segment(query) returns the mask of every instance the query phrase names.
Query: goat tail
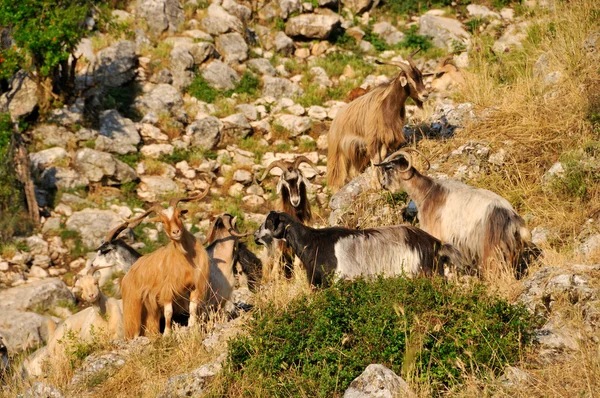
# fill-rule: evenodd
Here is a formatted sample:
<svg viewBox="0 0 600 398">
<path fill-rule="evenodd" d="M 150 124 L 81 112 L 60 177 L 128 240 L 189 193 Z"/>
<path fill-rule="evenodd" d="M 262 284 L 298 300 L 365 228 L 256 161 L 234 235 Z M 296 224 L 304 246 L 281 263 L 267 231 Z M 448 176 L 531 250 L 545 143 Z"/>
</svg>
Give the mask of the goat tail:
<svg viewBox="0 0 600 398">
<path fill-rule="evenodd" d="M 328 185 L 333 192 L 338 191 L 343 185 L 347 176 L 348 166 L 348 162 L 341 150 L 339 146 L 339 142 L 334 144 L 330 143 L 328 148 L 327 179 Z"/>
<path fill-rule="evenodd" d="M 142 314 L 143 308 L 141 295 L 138 288 L 129 285 L 127 278 L 124 278 L 123 283 L 121 287 L 123 300 L 123 324 L 124 334 L 126 339 L 132 339 L 140 335 L 142 319 Z"/>
<path fill-rule="evenodd" d="M 450 269 L 454 269 L 457 273 L 461 274 L 465 273 L 467 264 L 464 256 L 457 248 L 450 244 L 442 244 L 438 252 L 438 258 L 437 269 L 433 270 L 443 277 L 446 273 L 445 271 L 451 272 Z"/>
</svg>

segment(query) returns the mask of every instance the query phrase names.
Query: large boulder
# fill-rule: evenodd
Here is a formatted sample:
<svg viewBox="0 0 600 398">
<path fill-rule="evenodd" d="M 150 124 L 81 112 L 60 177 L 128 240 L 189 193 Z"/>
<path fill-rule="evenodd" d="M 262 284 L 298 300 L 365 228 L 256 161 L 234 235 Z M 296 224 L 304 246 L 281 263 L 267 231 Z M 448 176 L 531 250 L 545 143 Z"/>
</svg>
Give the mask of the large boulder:
<svg viewBox="0 0 600 398">
<path fill-rule="evenodd" d="M 311 125 L 311 121 L 309 117 L 303 116 L 299 116 L 287 114 L 282 114 L 274 119 L 274 124 L 277 124 L 289 131 L 291 136 L 294 137 L 298 136 L 306 132 L 310 129 Z"/>
<path fill-rule="evenodd" d="M 373 25 L 373 32 L 383 38 L 387 44 L 393 46 L 399 43 L 405 39 L 405 35 L 401 32 L 394 26 L 387 22 L 380 22 Z"/>
<path fill-rule="evenodd" d="M 351 10 L 354 14 L 359 14 L 367 10 L 371 5 L 373 1 L 371 0 L 344 0 L 343 2 L 344 6 Z"/>
<path fill-rule="evenodd" d="M 208 8 L 208 16 L 201 20 L 202 27 L 209 33 L 213 35 L 217 35 L 234 31 L 240 33 L 244 33 L 244 25 L 240 19 L 230 14 L 222 7 L 216 3 L 212 3 Z"/>
<path fill-rule="evenodd" d="M 100 51 L 91 63 L 88 69 L 88 77 L 85 83 L 103 85 L 109 87 L 118 87 L 130 81 L 135 76 L 138 60 L 136 52 L 136 44 L 131 41 L 124 40 L 116 43 Z"/>
<path fill-rule="evenodd" d="M 268 76 L 265 75 L 263 78 L 263 91 L 262 93 L 264 97 L 271 96 L 278 99 L 284 97 L 291 98 L 297 95 L 301 95 L 303 91 L 298 85 L 286 79 Z"/>
<path fill-rule="evenodd" d="M 277 71 L 272 65 L 268 59 L 264 58 L 251 59 L 251 60 L 247 62 L 248 67 L 253 71 L 257 72 L 261 75 L 276 76 Z"/>
<path fill-rule="evenodd" d="M 38 280 L 0 292 L 0 310 L 29 311 L 43 311 L 51 309 L 59 305 L 74 304 L 74 297 L 63 281 L 57 278 L 48 278 L 50 279 Z"/>
<path fill-rule="evenodd" d="M 185 17 L 183 8 L 179 0 L 138 0 L 137 15 L 148 24 L 148 31 L 157 36 L 166 30 L 175 31 L 184 23 Z"/>
<path fill-rule="evenodd" d="M 221 136 L 222 124 L 215 116 L 208 116 L 191 123 L 186 129 L 186 134 L 191 137 L 191 143 L 192 147 L 208 149 L 214 149 L 218 144 Z"/>
<path fill-rule="evenodd" d="M 90 208 L 73 213 L 66 223 L 66 229 L 78 232 L 84 245 L 90 248 L 95 248 L 99 246 L 110 230 L 123 222 L 122 218 L 113 211 L 108 210 L 88 209 Z"/>
<path fill-rule="evenodd" d="M 175 88 L 182 90 L 188 87 L 192 82 L 194 78 L 194 74 L 193 70 L 195 65 L 194 58 L 187 48 L 179 47 L 175 47 L 171 52 L 170 56 L 171 60 L 170 64 L 172 75 L 172 83 Z"/>
<path fill-rule="evenodd" d="M 280 11 L 280 18 L 287 19 L 290 15 L 294 13 L 298 13 L 302 12 L 302 0 L 278 0 Z"/>
<path fill-rule="evenodd" d="M 120 115 L 117 110 L 112 109 L 101 112 L 100 119 L 100 130 L 99 135 L 96 140 L 96 149 L 103 151 L 112 152 L 120 154 L 126 154 L 132 152 L 137 152 L 137 146 L 140 142 L 141 138 L 133 121 Z"/>
<path fill-rule="evenodd" d="M 36 110 L 38 105 L 37 100 L 37 85 L 27 72 L 21 70 L 16 73 L 10 81 L 10 87 L 8 91 L 0 96 L 0 112 L 9 112 L 13 119 L 23 118 L 28 116 Z"/>
<path fill-rule="evenodd" d="M 220 90 L 231 90 L 235 88 L 235 84 L 239 82 L 240 78 L 236 72 L 231 67 L 220 61 L 214 60 L 202 71 L 202 75 L 209 85 L 214 88 Z"/>
<path fill-rule="evenodd" d="M 65 148 L 75 143 L 77 138 L 75 134 L 69 131 L 64 127 L 51 124 L 40 124 L 31 131 L 32 136 L 44 146 L 47 147 L 53 146 Z"/>
<path fill-rule="evenodd" d="M 252 12 L 250 8 L 246 6 L 242 5 L 238 3 L 233 0 L 224 0 L 222 3 L 222 7 L 229 13 L 233 15 L 245 23 L 249 22 L 252 16 Z"/>
<path fill-rule="evenodd" d="M 236 32 L 219 35 L 215 40 L 215 44 L 218 52 L 223 56 L 225 61 L 230 64 L 236 64 L 245 61 L 248 57 L 248 47 L 244 39 L 240 33 Z"/>
<path fill-rule="evenodd" d="M 454 19 L 442 17 L 430 14 L 421 15 L 419 22 L 419 34 L 425 36 L 430 36 L 434 45 L 449 52 L 453 52 L 457 43 L 469 48 L 470 44 L 470 35 L 463 27 L 460 21 Z"/>
<path fill-rule="evenodd" d="M 48 325 L 52 322 L 49 317 L 31 312 L 24 312 L 11 309 L 4 309 L 0 308 L 0 335 L 3 339 L 10 353 L 14 353 L 40 346 L 47 342 L 49 335 Z M 6 291 L 12 290 L 17 288 L 12 288 Z"/>
<path fill-rule="evenodd" d="M 404 380 L 394 372 L 383 365 L 377 364 L 370 364 L 362 374 L 352 381 L 349 387 L 344 394 L 344 398 L 381 398 L 404 397 L 417 397 Z"/>
<path fill-rule="evenodd" d="M 29 156 L 30 162 L 32 169 L 43 169 L 57 162 L 62 162 L 68 158 L 68 153 L 64 148 L 58 147 L 51 148 L 34 153 L 30 153 Z"/>
<path fill-rule="evenodd" d="M 181 194 L 182 190 L 175 181 L 167 177 L 159 176 L 141 176 L 141 182 L 138 187 L 137 193 L 140 198 L 148 202 L 155 202 L 169 195 L 176 194 Z"/>
<path fill-rule="evenodd" d="M 137 109 L 144 113 L 152 112 L 158 115 L 165 112 L 169 112 L 178 118 L 185 118 L 185 112 L 183 108 L 184 103 L 181 93 L 174 87 L 168 84 L 157 84 L 156 86 L 142 96 L 137 98 L 134 103 Z"/>
<path fill-rule="evenodd" d="M 137 173 L 128 165 L 116 159 L 110 154 L 87 148 L 83 148 L 76 153 L 75 158 L 75 168 L 91 182 L 99 182 L 108 179 L 118 183 L 124 183 L 136 180 L 138 179 Z"/>
<path fill-rule="evenodd" d="M 49 190 L 64 189 L 73 189 L 79 187 L 86 186 L 90 183 L 88 179 L 75 170 L 65 167 L 59 167 L 53 166 L 45 169 L 40 176 L 40 184 L 41 188 Z"/>
<path fill-rule="evenodd" d="M 491 48 L 496 52 L 507 52 L 522 47 L 522 43 L 527 37 L 527 30 L 529 25 L 526 21 L 509 26 L 502 35 L 494 44 Z"/>
<path fill-rule="evenodd" d="M 275 47 L 275 51 L 285 56 L 289 56 L 293 53 L 295 49 L 293 40 L 283 32 L 279 31 L 276 35 L 273 43 Z"/>
<path fill-rule="evenodd" d="M 340 17 L 336 15 L 304 14 L 289 19 L 286 24 L 285 29 L 285 33 L 289 36 L 299 36 L 310 39 L 327 39 L 335 29 L 340 26 Z"/>
</svg>

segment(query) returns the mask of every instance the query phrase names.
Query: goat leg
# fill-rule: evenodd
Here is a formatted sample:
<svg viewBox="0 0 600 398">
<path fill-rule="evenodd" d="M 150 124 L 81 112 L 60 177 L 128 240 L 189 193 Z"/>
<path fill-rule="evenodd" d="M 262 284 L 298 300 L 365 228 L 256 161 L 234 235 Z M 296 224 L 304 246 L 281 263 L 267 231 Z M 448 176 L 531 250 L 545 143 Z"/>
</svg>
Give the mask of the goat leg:
<svg viewBox="0 0 600 398">
<path fill-rule="evenodd" d="M 173 304 L 174 303 L 170 302 L 164 305 L 165 328 L 163 335 L 167 336 L 171 334 L 172 319 L 173 313 Z"/>
<path fill-rule="evenodd" d="M 199 294 L 199 290 L 195 289 L 191 291 L 190 296 L 189 311 L 190 317 L 188 322 L 188 326 L 192 327 L 195 326 L 198 321 L 198 310 L 200 299 Z"/>
</svg>

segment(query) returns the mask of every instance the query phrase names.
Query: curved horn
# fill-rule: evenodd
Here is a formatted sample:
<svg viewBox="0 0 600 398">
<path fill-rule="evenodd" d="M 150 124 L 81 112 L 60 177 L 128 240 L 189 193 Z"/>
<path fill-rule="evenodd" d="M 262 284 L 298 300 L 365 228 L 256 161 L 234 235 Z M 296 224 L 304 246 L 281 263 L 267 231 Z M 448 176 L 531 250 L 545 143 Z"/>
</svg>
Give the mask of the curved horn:
<svg viewBox="0 0 600 398">
<path fill-rule="evenodd" d="M 169 202 L 169 207 L 176 207 L 179 202 L 186 202 L 197 201 L 203 199 L 208 194 L 210 190 L 210 186 L 208 186 L 205 191 L 200 194 L 196 196 L 190 197 L 182 197 L 172 198 Z"/>
<path fill-rule="evenodd" d="M 220 213 L 222 214 L 217 215 L 214 220 L 211 224 L 208 231 L 207 232 L 205 240 L 203 241 L 203 245 L 204 245 L 208 244 L 213 234 L 215 227 L 218 222 L 218 221 L 224 214 L 225 213 Z"/>
<path fill-rule="evenodd" d="M 285 162 L 281 160 L 275 160 L 267 167 L 262 177 L 257 180 L 260 182 L 262 182 L 273 168 L 278 167 L 283 171 L 289 170 L 290 165 Z"/>
<path fill-rule="evenodd" d="M 408 148 L 404 148 L 392 153 L 391 155 L 387 156 L 385 160 L 379 164 L 375 164 L 375 166 L 382 166 L 390 163 L 400 156 L 404 156 L 407 159 L 408 165 L 405 169 L 399 171 L 404 172 L 405 172 L 411 169 L 412 165 L 412 159 L 411 155 L 407 152 L 404 150 Z"/>
<path fill-rule="evenodd" d="M 410 66 L 406 64 L 401 62 L 387 61 L 376 60 L 376 63 L 385 65 L 389 65 L 398 67 L 402 69 L 405 73 L 409 73 L 411 71 Z"/>
<path fill-rule="evenodd" d="M 427 164 L 427 168 L 425 169 L 429 170 L 430 168 L 430 162 L 428 159 L 422 152 L 415 148 L 411 147 L 407 147 L 403 150 L 411 151 L 416 153 L 422 157 L 426 162 Z"/>
<path fill-rule="evenodd" d="M 107 243 L 112 241 L 118 237 L 120 233 L 128 227 L 129 223 L 130 222 L 124 222 L 108 232 L 108 233 L 104 240 Z"/>
<path fill-rule="evenodd" d="M 102 269 L 110 268 L 114 267 L 114 263 L 113 265 L 103 266 L 93 266 L 88 269 L 86 274 L 90 276 L 93 276 L 94 273 Z"/>
<path fill-rule="evenodd" d="M 317 169 L 315 164 L 309 159 L 305 156 L 303 155 L 299 155 L 301 156 L 296 157 L 293 164 L 294 168 L 298 168 L 300 164 L 305 163 L 312 167 L 317 173 L 317 174 L 321 174 L 321 172 Z"/>
<path fill-rule="evenodd" d="M 418 70 L 418 68 L 414 62 L 412 58 L 415 55 L 419 52 L 420 52 L 422 48 L 420 46 L 417 50 L 412 53 L 406 58 L 408 62 L 414 69 Z"/>
<path fill-rule="evenodd" d="M 159 213 L 163 210 L 165 210 L 158 204 L 154 204 L 150 209 L 146 211 L 142 214 L 136 217 L 128 219 L 125 219 L 125 221 L 129 227 L 130 228 L 134 228 L 142 222 L 147 216 L 153 212 L 155 212 Z"/>
</svg>

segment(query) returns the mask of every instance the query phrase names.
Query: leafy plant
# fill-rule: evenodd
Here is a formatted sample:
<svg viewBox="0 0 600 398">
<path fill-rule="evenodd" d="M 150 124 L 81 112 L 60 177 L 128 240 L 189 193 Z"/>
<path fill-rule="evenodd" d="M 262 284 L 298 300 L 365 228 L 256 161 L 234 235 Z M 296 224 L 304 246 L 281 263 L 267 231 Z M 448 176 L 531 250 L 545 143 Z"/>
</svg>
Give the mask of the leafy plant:
<svg viewBox="0 0 600 398">
<path fill-rule="evenodd" d="M 229 365 L 222 394 L 235 389 L 237 383 L 252 379 L 252 384 L 244 383 L 247 395 L 293 396 L 337 396 L 371 363 L 382 363 L 397 373 L 429 384 L 434 394 L 439 394 L 450 387 L 463 381 L 467 374 L 466 369 L 475 374 L 500 373 L 505 365 L 517 362 L 523 346 L 530 342 L 538 322 L 523 306 L 510 305 L 505 301 L 487 294 L 483 285 L 467 288 L 463 288 L 439 280 L 398 278 L 336 282 L 333 287 L 295 300 L 283 311 L 271 306 L 255 313 L 247 334 L 236 338 L 230 344 Z"/>
<path fill-rule="evenodd" d="M 409 30 L 405 32 L 405 39 L 399 43 L 399 47 L 403 48 L 418 49 L 420 48 L 422 51 L 426 51 L 430 49 L 433 45 L 432 41 L 430 36 L 424 36 L 418 34 L 418 28 L 416 25 L 412 25 Z"/>
<path fill-rule="evenodd" d="M 193 81 L 187 90 L 190 95 L 200 100 L 208 103 L 212 103 L 217 98 L 218 92 L 216 89 L 212 88 L 201 74 L 197 74 Z"/>
</svg>

